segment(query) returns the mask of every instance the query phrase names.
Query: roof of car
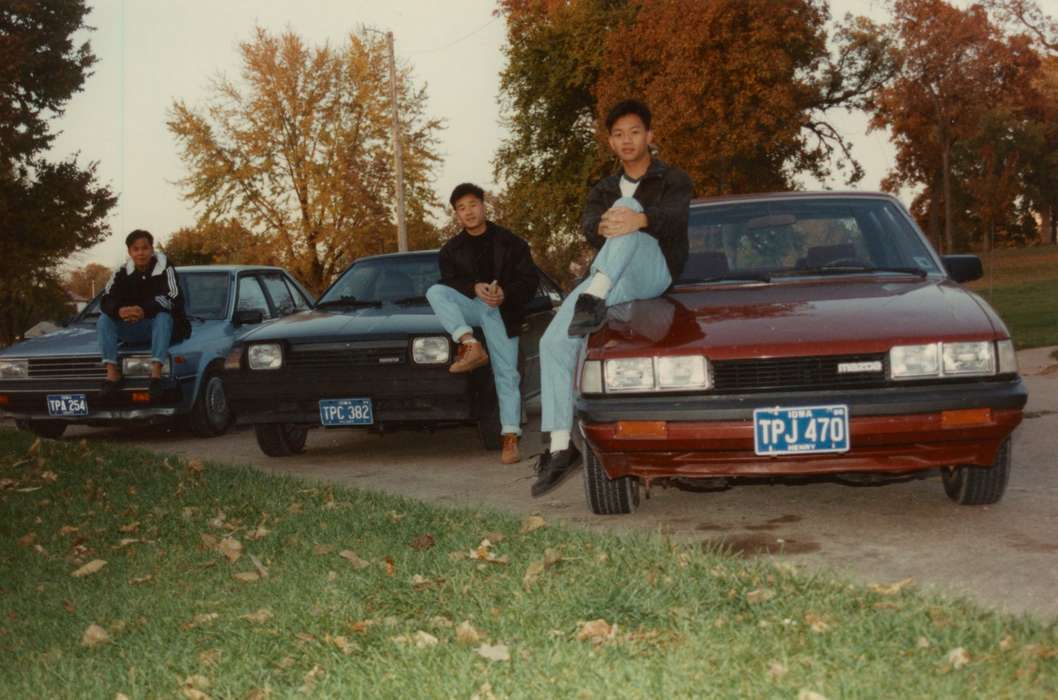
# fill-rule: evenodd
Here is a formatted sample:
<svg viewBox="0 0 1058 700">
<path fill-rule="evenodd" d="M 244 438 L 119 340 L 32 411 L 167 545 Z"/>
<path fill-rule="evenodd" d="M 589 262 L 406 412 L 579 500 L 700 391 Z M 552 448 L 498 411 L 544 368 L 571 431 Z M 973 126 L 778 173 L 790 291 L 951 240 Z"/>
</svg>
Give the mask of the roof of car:
<svg viewBox="0 0 1058 700">
<path fill-rule="evenodd" d="M 891 200 L 895 200 L 894 196 L 888 193 L 873 191 L 789 191 L 785 192 L 771 192 L 725 195 L 693 199 L 692 204 L 698 205 L 707 204 L 719 204 L 733 202 L 742 202 L 758 200 L 811 199 L 828 198 L 826 199 L 835 199 L 855 197 L 860 198 L 875 198 Z"/>
<path fill-rule="evenodd" d="M 283 268 L 265 265 L 237 265 L 229 264 L 221 265 L 217 264 L 213 265 L 178 265 L 175 267 L 182 272 L 237 272 L 251 270 L 269 270 L 282 271 Z"/>
<path fill-rule="evenodd" d="M 389 253 L 361 257 L 356 260 L 357 263 L 364 260 L 379 259 L 383 259 L 399 257 L 435 254 L 439 253 L 439 249 L 428 249 L 426 250 L 420 250 Z"/>
</svg>

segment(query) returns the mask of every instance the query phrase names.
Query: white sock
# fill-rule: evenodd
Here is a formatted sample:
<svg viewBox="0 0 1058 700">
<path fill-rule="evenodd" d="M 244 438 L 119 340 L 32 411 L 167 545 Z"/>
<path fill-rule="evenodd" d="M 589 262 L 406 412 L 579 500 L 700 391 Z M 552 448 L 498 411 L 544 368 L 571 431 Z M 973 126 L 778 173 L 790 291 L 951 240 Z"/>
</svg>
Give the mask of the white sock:
<svg viewBox="0 0 1058 700">
<path fill-rule="evenodd" d="M 570 431 L 566 430 L 550 431 L 550 446 L 549 451 L 553 454 L 563 450 L 568 449 L 570 442 Z"/>
<path fill-rule="evenodd" d="M 479 342 L 477 338 L 473 337 L 469 338 L 471 339 L 468 339 L 461 341 L 464 344 L 470 344 L 477 343 Z"/>
<path fill-rule="evenodd" d="M 596 271 L 584 292 L 602 299 L 606 298 L 612 286 L 612 282 L 609 277 L 601 272 Z"/>
</svg>

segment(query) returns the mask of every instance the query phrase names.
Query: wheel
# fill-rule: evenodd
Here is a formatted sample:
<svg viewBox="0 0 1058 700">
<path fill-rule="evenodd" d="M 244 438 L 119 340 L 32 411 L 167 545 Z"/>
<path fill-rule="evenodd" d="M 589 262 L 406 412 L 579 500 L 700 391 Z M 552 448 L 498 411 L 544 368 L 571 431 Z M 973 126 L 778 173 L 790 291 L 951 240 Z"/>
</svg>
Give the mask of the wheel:
<svg viewBox="0 0 1058 700">
<path fill-rule="evenodd" d="M 271 457 L 283 457 L 303 453 L 306 442 L 308 431 L 307 427 L 286 423 L 271 423 L 267 424 L 255 424 L 254 429 L 257 443 L 264 454 Z"/>
<path fill-rule="evenodd" d="M 52 421 L 16 420 L 16 427 L 20 430 L 32 432 L 39 437 L 49 439 L 59 439 L 64 433 L 68 424 L 62 422 Z"/>
<path fill-rule="evenodd" d="M 941 471 L 945 492 L 951 500 L 961 505 L 986 505 L 998 502 L 1004 494 L 1009 478 L 1012 463 L 1010 438 L 1008 438 L 1000 448 L 991 467 L 959 466 Z"/>
<path fill-rule="evenodd" d="M 585 445 L 584 456 L 584 482 L 586 499 L 593 513 L 602 515 L 617 514 L 628 514 L 634 512 L 639 504 L 639 483 L 636 477 L 623 477 L 612 480 L 605 472 L 601 463 L 590 448 Z"/>
<path fill-rule="evenodd" d="M 222 378 L 218 374 L 210 372 L 204 379 L 189 416 L 189 427 L 194 434 L 200 437 L 212 437 L 224 434 L 230 425 L 233 417 L 227 400 Z"/>
</svg>

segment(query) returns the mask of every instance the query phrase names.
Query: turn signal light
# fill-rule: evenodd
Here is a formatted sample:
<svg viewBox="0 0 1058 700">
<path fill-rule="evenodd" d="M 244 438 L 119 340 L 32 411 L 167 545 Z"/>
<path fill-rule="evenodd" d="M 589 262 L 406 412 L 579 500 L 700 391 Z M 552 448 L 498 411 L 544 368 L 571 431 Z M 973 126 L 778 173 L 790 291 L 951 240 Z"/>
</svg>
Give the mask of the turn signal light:
<svg viewBox="0 0 1058 700">
<path fill-rule="evenodd" d="M 135 391 L 131 393 L 131 398 L 133 402 L 138 403 L 150 403 L 150 396 L 149 392 L 143 391 Z"/>
<path fill-rule="evenodd" d="M 5 406 L 9 405 L 9 396 L 5 394 L 0 394 L 0 406 Z"/>
<path fill-rule="evenodd" d="M 618 421 L 616 431 L 617 437 L 630 438 L 666 438 L 668 434 L 666 421 Z"/>
<path fill-rule="evenodd" d="M 942 427 L 962 427 L 976 425 L 990 424 L 992 420 L 991 408 L 981 408 L 979 409 L 963 409 L 959 410 L 943 411 L 941 415 L 941 419 Z"/>
</svg>

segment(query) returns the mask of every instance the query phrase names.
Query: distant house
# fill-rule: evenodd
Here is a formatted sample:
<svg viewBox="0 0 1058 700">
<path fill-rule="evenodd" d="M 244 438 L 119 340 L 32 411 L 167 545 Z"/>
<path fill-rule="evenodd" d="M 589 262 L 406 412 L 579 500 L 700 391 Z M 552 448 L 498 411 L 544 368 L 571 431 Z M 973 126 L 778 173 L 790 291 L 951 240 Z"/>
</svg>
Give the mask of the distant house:
<svg viewBox="0 0 1058 700">
<path fill-rule="evenodd" d="M 83 296 L 75 292 L 68 289 L 63 289 L 68 299 L 68 303 L 72 308 L 72 312 L 77 313 L 82 312 L 91 299 Z"/>
</svg>

